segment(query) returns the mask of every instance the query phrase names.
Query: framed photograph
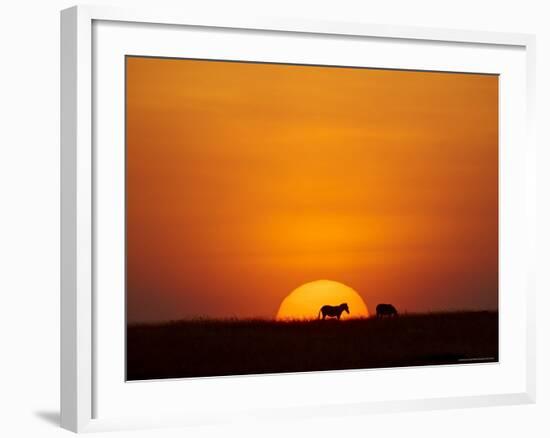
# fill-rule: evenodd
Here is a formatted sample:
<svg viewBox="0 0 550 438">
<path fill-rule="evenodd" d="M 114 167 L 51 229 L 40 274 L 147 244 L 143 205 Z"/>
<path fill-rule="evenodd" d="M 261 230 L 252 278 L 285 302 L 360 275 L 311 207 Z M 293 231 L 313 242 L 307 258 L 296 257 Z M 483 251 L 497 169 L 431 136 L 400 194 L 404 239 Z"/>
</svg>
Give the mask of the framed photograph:
<svg viewBox="0 0 550 438">
<path fill-rule="evenodd" d="M 283 19 L 251 19 L 78 6 L 61 12 L 62 225 L 61 422 L 66 429 L 82 431 L 202 424 L 250 418 L 282 418 L 534 402 L 535 388 L 533 271 L 535 166 L 532 134 L 534 37 L 527 35 Z"/>
</svg>

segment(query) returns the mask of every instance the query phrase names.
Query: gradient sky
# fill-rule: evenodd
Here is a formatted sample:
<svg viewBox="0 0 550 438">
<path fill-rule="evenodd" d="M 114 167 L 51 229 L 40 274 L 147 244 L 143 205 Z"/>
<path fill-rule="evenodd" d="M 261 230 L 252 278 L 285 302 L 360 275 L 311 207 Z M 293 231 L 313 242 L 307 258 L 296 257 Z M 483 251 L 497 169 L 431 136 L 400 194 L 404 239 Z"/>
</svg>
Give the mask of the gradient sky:
<svg viewBox="0 0 550 438">
<path fill-rule="evenodd" d="M 371 309 L 381 302 L 394 303 L 402 312 L 498 308 L 498 76 L 420 72 L 128 57 L 126 67 L 127 104 L 127 309 L 129 322 L 201 317 L 274 317 L 283 298 L 301 284 L 319 279 L 337 280 L 357 290 Z"/>
</svg>

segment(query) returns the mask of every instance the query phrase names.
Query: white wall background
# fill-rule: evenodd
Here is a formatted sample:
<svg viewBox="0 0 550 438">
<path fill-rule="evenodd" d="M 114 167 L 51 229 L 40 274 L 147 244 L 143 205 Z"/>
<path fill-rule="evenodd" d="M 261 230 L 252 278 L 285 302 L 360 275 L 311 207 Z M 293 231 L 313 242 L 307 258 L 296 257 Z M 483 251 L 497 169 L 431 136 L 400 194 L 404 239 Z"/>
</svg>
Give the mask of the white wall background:
<svg viewBox="0 0 550 438">
<path fill-rule="evenodd" d="M 59 370 L 59 10 L 74 4 L 69 0 L 28 1 L 2 3 L 0 24 L 0 298 L 0 437 L 56 437 L 70 434 L 58 428 Z M 261 437 L 290 436 L 422 436 L 447 438 L 469 436 L 549 436 L 550 428 L 550 362 L 549 322 L 545 310 L 549 308 L 550 234 L 545 226 L 550 223 L 550 156 L 549 147 L 550 95 L 550 12 L 545 0 L 506 1 L 502 0 L 384 0 L 342 0 L 326 2 L 321 0 L 242 0 L 114 1 L 100 3 L 165 7 L 193 8 L 202 11 L 242 11 L 248 14 L 285 16 L 378 23 L 535 33 L 538 39 L 537 70 L 538 200 L 538 352 L 538 402 L 534 405 L 336 418 L 323 418 L 271 424 L 249 424 L 226 427 L 204 427 L 192 429 L 111 433 L 107 436 L 143 436 L 147 437 L 192 436 Z"/>
</svg>

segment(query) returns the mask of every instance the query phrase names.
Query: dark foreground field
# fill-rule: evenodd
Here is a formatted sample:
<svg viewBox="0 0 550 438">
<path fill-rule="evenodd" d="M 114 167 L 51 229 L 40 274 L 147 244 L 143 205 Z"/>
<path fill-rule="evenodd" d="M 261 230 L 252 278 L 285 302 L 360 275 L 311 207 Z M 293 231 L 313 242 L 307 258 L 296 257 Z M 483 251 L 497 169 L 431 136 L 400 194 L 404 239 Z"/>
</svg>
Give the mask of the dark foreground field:
<svg viewBox="0 0 550 438">
<path fill-rule="evenodd" d="M 199 320 L 174 322 L 158 325 L 129 325 L 127 333 L 127 379 L 131 380 L 311 371 L 446 364 L 498 361 L 498 314 L 494 312 L 454 312 L 404 315 L 397 318 L 375 319 L 280 322 L 265 320 Z"/>
</svg>

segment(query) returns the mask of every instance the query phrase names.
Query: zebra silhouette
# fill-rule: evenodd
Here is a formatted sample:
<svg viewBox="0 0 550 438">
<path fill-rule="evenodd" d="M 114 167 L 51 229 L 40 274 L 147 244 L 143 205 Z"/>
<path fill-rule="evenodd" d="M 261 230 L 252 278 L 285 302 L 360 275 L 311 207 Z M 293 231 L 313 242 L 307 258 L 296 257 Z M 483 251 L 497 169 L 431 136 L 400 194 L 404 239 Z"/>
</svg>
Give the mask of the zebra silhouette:
<svg viewBox="0 0 550 438">
<path fill-rule="evenodd" d="M 322 318 L 324 321 L 326 317 L 335 317 L 339 320 L 341 316 L 342 312 L 350 313 L 349 308 L 347 303 L 343 303 L 337 306 L 325 305 L 320 308 L 318 315 L 318 319 L 320 319 L 322 313 Z"/>
<path fill-rule="evenodd" d="M 376 315 L 378 318 L 387 317 L 394 317 L 398 316 L 398 312 L 396 308 L 391 304 L 378 304 L 376 308 Z"/>
</svg>

